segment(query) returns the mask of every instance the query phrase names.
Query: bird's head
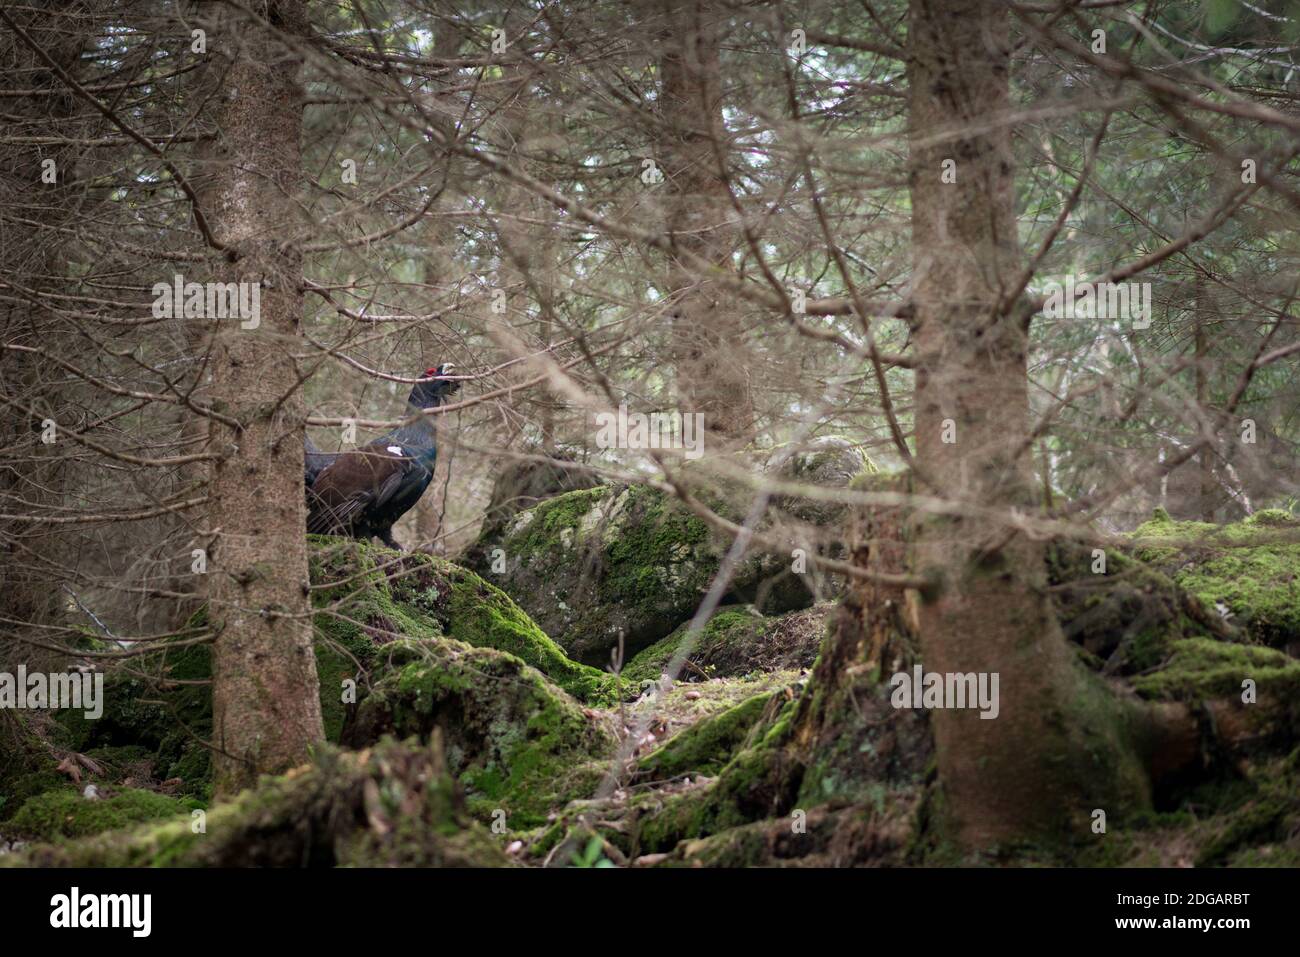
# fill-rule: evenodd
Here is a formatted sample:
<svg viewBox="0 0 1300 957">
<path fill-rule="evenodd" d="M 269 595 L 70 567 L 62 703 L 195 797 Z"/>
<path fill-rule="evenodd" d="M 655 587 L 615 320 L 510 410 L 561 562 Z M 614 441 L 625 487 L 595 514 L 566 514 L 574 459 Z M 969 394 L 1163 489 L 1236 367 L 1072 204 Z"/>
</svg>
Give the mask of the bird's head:
<svg viewBox="0 0 1300 957">
<path fill-rule="evenodd" d="M 453 375 L 453 365 L 447 362 L 425 370 L 420 380 L 415 385 L 409 399 L 410 403 L 421 408 L 429 408 L 438 405 L 460 388 L 460 381 L 446 377 Z"/>
</svg>

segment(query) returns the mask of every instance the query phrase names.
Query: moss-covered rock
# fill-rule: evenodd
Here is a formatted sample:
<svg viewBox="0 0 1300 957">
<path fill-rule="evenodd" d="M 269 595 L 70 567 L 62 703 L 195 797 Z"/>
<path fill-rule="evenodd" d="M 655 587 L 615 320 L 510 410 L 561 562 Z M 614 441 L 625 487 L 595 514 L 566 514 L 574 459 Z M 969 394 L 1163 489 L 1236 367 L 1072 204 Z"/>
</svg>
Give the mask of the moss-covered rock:
<svg viewBox="0 0 1300 957">
<path fill-rule="evenodd" d="M 612 676 L 572 661 L 508 595 L 470 571 L 441 558 L 421 553 L 397 553 L 346 539 L 320 539 L 313 568 L 317 631 L 333 640 L 343 654 L 365 665 L 377 646 L 399 638 L 419 639 L 446 636 L 469 644 L 510 652 L 543 673 L 569 693 L 588 703 L 613 703 L 617 694 Z"/>
<path fill-rule="evenodd" d="M 532 507 L 545 500 L 567 492 L 595 487 L 601 484 L 600 479 L 591 469 L 581 465 L 563 451 L 546 452 L 538 448 L 537 453 L 545 454 L 545 459 L 523 460 L 505 465 L 495 477 L 488 504 L 485 509 L 482 529 L 484 538 L 492 538 L 520 511 Z"/>
<path fill-rule="evenodd" d="M 202 744 L 211 736 L 210 651 L 206 645 L 177 645 L 132 660 L 105 673 L 103 715 L 97 720 L 87 721 L 80 711 L 59 711 L 58 720 L 65 731 L 61 741 L 72 752 L 93 753 L 106 749 L 121 755 L 123 748 L 137 749 L 133 759 L 148 766 L 138 769 L 137 776 L 155 783 L 178 778 L 183 793 L 203 800 L 210 796 L 210 765 L 208 749 Z M 201 628 L 204 615 L 201 611 L 190 624 Z"/>
<path fill-rule="evenodd" d="M 394 597 L 391 581 L 401 568 L 398 553 L 352 541 L 324 536 L 309 536 L 312 591 L 314 638 L 326 740 L 337 741 L 347 712 L 343 694 L 346 682 L 358 683 L 356 698 L 365 694 L 365 679 L 378 648 L 394 640 L 435 638 L 443 634 L 441 624 L 429 615 Z"/>
<path fill-rule="evenodd" d="M 436 640 L 445 634 L 476 646 L 504 649 L 547 674 L 562 688 L 587 703 L 612 704 L 618 697 L 615 677 L 571 661 L 506 595 L 467 570 L 429 555 L 399 553 L 353 541 L 322 536 L 309 537 L 316 656 L 326 740 L 337 742 L 347 717 L 369 691 L 371 671 L 385 646 L 399 640 Z M 64 732 L 58 744 L 78 753 L 128 746 L 146 751 L 153 767 L 141 775 L 151 784 L 178 779 L 182 793 L 205 800 L 210 794 L 210 753 L 204 742 L 211 738 L 211 657 L 208 645 L 177 643 L 113 669 L 106 675 L 104 716 L 94 721 L 85 720 L 81 712 L 63 711 L 57 716 Z M 190 632 L 201 633 L 207 614 L 201 609 L 187 625 Z M 47 784 L 60 779 L 45 768 Z M 31 779 L 22 788 L 26 797 Z"/>
<path fill-rule="evenodd" d="M 318 749 L 311 764 L 277 777 L 264 778 L 257 787 L 209 810 L 201 826 L 189 814 L 70 842 L 38 845 L 0 859 L 0 866 L 47 866 L 110 867 L 169 866 L 255 867 L 260 866 L 509 866 L 501 841 L 468 815 L 436 741 L 426 748 L 386 740 L 356 754 L 325 745 Z"/>
<path fill-rule="evenodd" d="M 755 671 L 773 671 L 811 667 L 824 634 L 826 618 L 832 606 L 824 604 L 775 617 L 761 616 L 749 609 L 724 606 L 709 620 L 696 638 L 678 679 L 688 681 L 702 678 L 739 676 Z M 622 677 L 637 688 L 658 680 L 689 633 L 688 622 L 633 657 L 622 670 Z"/>
<path fill-rule="evenodd" d="M 593 761 L 613 753 L 615 737 L 598 713 L 582 708 L 567 694 L 512 654 L 446 639 L 397 643 L 386 650 L 388 672 L 375 686 L 343 733 L 344 743 L 361 748 L 385 734 L 427 737 L 437 728 L 446 742 L 449 767 L 465 788 L 472 809 L 489 821 L 495 809 L 505 810 L 507 826 L 523 829 L 544 822 L 548 812 L 575 797 L 586 797 L 594 790 L 603 770 Z"/>
<path fill-rule="evenodd" d="M 586 702 L 608 703 L 616 699 L 612 676 L 572 661 L 505 593 L 465 568 L 425 553 L 397 553 L 350 540 L 320 537 L 313 540 L 313 590 L 318 641 L 327 640 L 346 664 L 366 666 L 377 648 L 393 640 L 450 637 L 472 645 L 508 651 L 538 669 L 571 694 Z M 333 696 L 337 706 L 339 683 L 332 682 Z"/>
<path fill-rule="evenodd" d="M 1162 510 L 1132 533 L 1136 557 L 1167 573 L 1180 587 L 1197 596 L 1208 609 L 1214 609 L 1243 628 L 1256 640 L 1273 647 L 1300 650 L 1300 522 L 1290 513 L 1277 509 L 1258 512 L 1241 522 L 1221 526 L 1197 522 L 1174 522 Z"/>
<path fill-rule="evenodd" d="M 445 560 L 423 554 L 404 555 L 390 584 L 394 600 L 436 621 L 448 637 L 476 646 L 510 653 L 541 672 L 562 689 L 587 704 L 612 705 L 618 698 L 617 683 L 612 675 L 573 661 L 505 592 L 466 569 Z"/>
<path fill-rule="evenodd" d="M 466 558 L 479 573 L 500 585 L 576 660 L 603 665 L 622 636 L 627 656 L 667 635 L 694 612 L 717 571 L 727 542 L 703 521 L 666 494 L 644 486 L 610 485 L 563 494 L 517 514 L 501 531 L 479 539 Z M 729 599 L 741 602 L 760 598 L 764 611 L 779 612 L 807 605 L 812 597 L 799 577 L 790 572 L 787 563 L 756 554 L 744 561 L 734 578 Z"/>
<path fill-rule="evenodd" d="M 637 765 L 638 776 L 663 779 L 685 774 L 715 776 L 743 744 L 752 729 L 758 724 L 775 692 L 768 692 L 750 698 L 719 714 L 702 720 L 669 739 L 663 746 L 641 759 Z"/>
<path fill-rule="evenodd" d="M 1169 660 L 1162 667 L 1132 679 L 1132 685 L 1142 696 L 1153 699 L 1196 702 L 1205 699 L 1242 696 L 1244 681 L 1253 681 L 1258 702 L 1295 702 L 1300 706 L 1300 662 L 1278 651 L 1264 647 L 1219 642 L 1207 639 L 1187 639 L 1174 644 Z"/>
<path fill-rule="evenodd" d="M 177 798 L 145 790 L 125 788 L 95 799 L 87 798 L 77 791 L 59 788 L 29 798 L 6 825 L 6 831 L 31 841 L 50 841 L 79 838 L 125 827 L 142 822 L 170 818 L 202 806 L 200 802 L 191 799 Z"/>
<path fill-rule="evenodd" d="M 1104 562 L 1094 555 L 1093 548 L 1071 541 L 1055 541 L 1048 550 L 1048 566 L 1051 595 L 1064 635 L 1087 653 L 1087 660 L 1108 675 L 1133 675 L 1157 666 L 1169 656 L 1174 643 L 1184 638 L 1199 637 L 1228 641 L 1238 638 L 1236 631 L 1211 609 L 1164 574 L 1116 547 L 1104 550 Z"/>
</svg>

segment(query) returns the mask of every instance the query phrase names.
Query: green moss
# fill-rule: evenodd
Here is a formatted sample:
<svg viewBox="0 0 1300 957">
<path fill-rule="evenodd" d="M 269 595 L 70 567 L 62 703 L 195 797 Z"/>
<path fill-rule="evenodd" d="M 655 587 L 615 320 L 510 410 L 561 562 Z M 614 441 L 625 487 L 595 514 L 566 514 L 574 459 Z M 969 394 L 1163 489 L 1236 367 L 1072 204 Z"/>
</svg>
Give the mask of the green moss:
<svg viewBox="0 0 1300 957">
<path fill-rule="evenodd" d="M 477 571 L 499 582 L 574 659 L 603 667 L 621 639 L 627 657 L 661 638 L 691 615 L 719 567 L 723 541 L 700 519 L 666 493 L 644 486 L 613 485 L 565 493 L 518 514 L 503 528 L 493 528 L 468 551 Z M 776 576 L 780 582 L 762 590 L 773 611 L 808 605 L 810 596 L 802 581 L 780 561 L 770 568 L 766 559 L 755 556 L 742 563 L 733 580 L 733 599 L 750 600 L 759 594 L 759 584 Z M 505 570 L 492 568 L 491 557 L 497 548 L 505 556 Z M 711 498 L 709 504 L 729 514 L 732 510 Z"/>
<path fill-rule="evenodd" d="M 1267 758 L 1244 765 L 1244 775 L 1214 778 L 1187 792 L 1179 806 L 1163 812 L 1110 819 L 1111 833 L 1099 838 L 1073 862 L 1081 866 L 1198 867 L 1231 866 L 1295 866 L 1300 860 L 1300 845 L 1295 836 L 1300 830 L 1300 750 L 1284 758 Z"/>
<path fill-rule="evenodd" d="M 210 674 L 210 651 L 206 644 L 171 647 L 131 660 L 127 665 L 108 672 L 105 677 L 103 717 L 93 721 L 86 720 L 80 711 L 61 710 L 56 717 L 63 730 L 62 743 L 70 750 L 86 753 L 101 748 L 135 747 L 146 751 L 156 780 L 183 777 L 185 793 L 203 799 L 211 790 L 206 748 L 200 742 L 211 737 Z M 187 627 L 203 627 L 201 611 Z"/>
<path fill-rule="evenodd" d="M 267 866 L 509 866 L 500 841 L 466 815 L 456 787 L 448 775 L 438 747 L 417 748 L 386 740 L 356 755 L 325 744 L 316 750 L 310 765 L 277 777 L 263 778 L 256 787 L 207 811 L 205 828 L 194 827 L 189 816 L 144 824 L 71 842 L 37 845 L 21 853 L 0 857 L 0 866 L 68 866 L 91 867 L 185 866 L 234 867 Z"/>
<path fill-rule="evenodd" d="M 618 700 L 618 685 L 613 676 L 573 661 L 510 597 L 469 570 L 433 556 L 420 554 L 404 556 L 401 574 L 391 580 L 394 599 L 420 613 L 432 616 L 441 624 L 447 636 L 471 645 L 508 652 L 541 672 L 570 694 L 585 702 L 593 704 L 611 704 Z"/>
<path fill-rule="evenodd" d="M 1082 649 L 1091 667 L 1112 674 L 1134 676 L 1157 666 L 1167 658 L 1175 642 L 1185 638 L 1196 637 L 1230 640 L 1237 635 L 1217 614 L 1167 576 L 1117 547 L 1105 550 L 1105 573 L 1096 573 L 1092 547 L 1075 542 L 1059 541 L 1051 543 L 1047 551 L 1052 600 L 1066 637 Z"/>
<path fill-rule="evenodd" d="M 515 830 L 545 823 L 547 812 L 574 797 L 589 797 L 603 770 L 593 762 L 613 752 L 613 735 L 560 689 L 512 654 L 446 640 L 401 643 L 390 650 L 393 670 L 379 682 L 360 708 L 345 740 L 358 747 L 384 734 L 426 737 L 437 727 L 445 737 L 449 767 L 466 789 L 469 809 L 487 820 L 498 807 L 506 812 L 508 825 Z"/>
<path fill-rule="evenodd" d="M 317 628 L 336 645 L 344 673 L 351 655 L 365 667 L 376 646 L 398 638 L 425 639 L 445 635 L 479 647 L 495 648 L 515 654 L 584 701 L 611 702 L 617 697 L 612 677 L 572 661 L 507 595 L 472 572 L 439 558 L 421 553 L 402 555 L 354 541 L 324 539 L 314 558 L 314 581 L 339 584 L 316 589 Z M 345 674 L 331 675 L 331 688 L 337 690 Z"/>
<path fill-rule="evenodd" d="M 368 693 L 370 673 L 383 648 L 398 639 L 431 640 L 448 633 L 473 645 L 507 650 L 551 676 L 564 689 L 585 701 L 608 705 L 618 698 L 615 678 L 571 661 L 508 597 L 467 570 L 426 555 L 403 555 L 351 541 L 313 535 L 310 539 L 314 640 L 326 740 L 338 741 L 353 705 L 344 702 L 344 681 L 355 681 L 358 702 Z M 211 653 L 208 645 L 176 645 L 138 659 L 106 675 L 104 717 L 87 722 L 79 711 L 60 711 L 60 746 L 84 753 L 96 748 L 134 746 L 149 753 L 154 780 L 181 778 L 183 793 L 204 800 L 211 792 L 210 753 L 203 743 L 211 738 Z M 0 789 L 7 797 L 0 814 L 15 812 L 18 797 L 29 797 L 29 792 Z M 200 610 L 186 626 L 196 634 L 206 627 L 206 610 Z"/>
<path fill-rule="evenodd" d="M 1153 518 L 1132 533 L 1138 559 L 1165 568 L 1177 584 L 1199 597 L 1208 609 L 1223 605 L 1232 615 L 1231 621 L 1243 625 L 1259 641 L 1276 647 L 1300 638 L 1300 522 L 1283 510 L 1266 510 L 1240 522 L 1222 526 L 1196 522 L 1173 522 L 1166 515 Z"/>
<path fill-rule="evenodd" d="M 28 799 L 48 792 L 67 791 L 75 794 L 70 781 L 66 776 L 51 769 L 28 772 L 14 776 L 7 780 L 0 794 L 0 822 L 8 820 L 21 808 Z"/>
<path fill-rule="evenodd" d="M 15 832 L 29 839 L 44 841 L 79 838 L 125 827 L 139 822 L 160 820 L 189 812 L 201 804 L 192 800 L 175 798 L 149 791 L 125 788 L 105 798 L 91 800 L 72 790 L 53 790 L 28 799 L 13 817 L 9 826 Z"/>
<path fill-rule="evenodd" d="M 670 501 L 660 492 L 641 486 L 629 486 L 618 494 L 607 506 L 609 524 L 602 531 L 599 554 L 601 573 L 594 583 L 597 592 L 591 608 L 573 625 L 579 632 L 590 631 L 602 637 L 595 644 L 607 645 L 607 627 L 602 618 L 604 608 L 619 608 L 636 620 L 669 617 L 679 620 L 690 611 L 679 602 L 684 594 L 689 594 L 693 603 L 707 586 L 717 568 L 717 558 L 707 547 L 710 532 L 704 522 Z M 632 648 L 644 643 L 642 629 L 635 623 L 630 627 Z"/>
<path fill-rule="evenodd" d="M 1243 679 L 1254 679 L 1260 702 L 1293 700 L 1300 696 L 1300 663 L 1280 652 L 1262 647 L 1218 642 L 1207 639 L 1189 639 L 1176 643 L 1171 659 L 1164 667 L 1152 673 L 1138 676 L 1132 680 L 1133 687 L 1143 696 L 1154 699 L 1195 701 L 1207 698 L 1241 696 Z"/>
<path fill-rule="evenodd" d="M 687 773 L 715 775 L 729 762 L 733 754 L 760 719 L 775 691 L 753 697 L 718 715 L 704 719 L 672 738 L 665 745 L 638 761 L 638 771 L 660 779 L 670 778 Z"/>
<path fill-rule="evenodd" d="M 342 698 L 345 680 L 359 683 L 358 695 L 364 694 L 365 675 L 379 645 L 401 638 L 419 639 L 437 637 L 443 632 L 435 619 L 394 599 L 389 576 L 401 573 L 401 563 L 396 554 L 361 543 L 310 535 L 316 656 L 326 740 L 337 741 L 348 709 Z"/>
<path fill-rule="evenodd" d="M 1286 817 L 1297 810 L 1297 800 L 1268 798 L 1261 800 L 1252 801 L 1235 814 L 1230 815 L 1199 850 L 1195 862 L 1196 867 L 1207 867 L 1223 864 L 1231 853 L 1248 843 L 1255 844 L 1270 842 L 1282 835 L 1281 826 Z"/>
<path fill-rule="evenodd" d="M 28 798 L 43 791 L 68 785 L 67 778 L 56 770 L 57 758 L 48 737 L 37 730 L 39 717 L 34 713 L 17 710 L 0 710 L 0 822 L 10 818 Z M 54 737 L 66 737 L 55 733 Z"/>
<path fill-rule="evenodd" d="M 638 809 L 638 840 L 641 853 L 669 851 L 681 840 L 700 838 L 784 812 L 794 799 L 801 775 L 786 758 L 785 751 L 797 702 L 789 699 L 771 718 L 757 722 L 746 735 L 746 742 L 719 771 L 717 779 L 704 787 L 665 798 L 647 797 Z"/>
<path fill-rule="evenodd" d="M 517 557 L 525 559 L 539 553 L 547 553 L 567 535 L 571 540 L 585 517 L 608 497 L 605 486 L 565 493 L 540 503 L 535 507 L 521 514 L 514 526 L 519 531 L 510 539 Z"/>
<path fill-rule="evenodd" d="M 696 639 L 691 659 L 708 659 L 710 651 L 721 646 L 728 646 L 738 641 L 757 641 L 767 627 L 767 620 L 744 611 L 723 610 L 711 617 Z M 688 622 L 654 644 L 638 652 L 623 668 L 623 679 L 638 689 L 648 681 L 658 681 L 690 629 Z"/>
</svg>

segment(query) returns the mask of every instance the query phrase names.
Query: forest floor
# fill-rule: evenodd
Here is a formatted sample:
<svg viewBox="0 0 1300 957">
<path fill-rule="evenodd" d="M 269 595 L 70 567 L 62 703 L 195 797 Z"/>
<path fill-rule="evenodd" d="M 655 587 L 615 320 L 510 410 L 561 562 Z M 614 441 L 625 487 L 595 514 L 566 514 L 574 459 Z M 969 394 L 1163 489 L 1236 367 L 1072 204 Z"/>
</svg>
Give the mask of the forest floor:
<svg viewBox="0 0 1300 957">
<path fill-rule="evenodd" d="M 108 671 L 106 715 L 96 722 L 66 711 L 2 728 L 10 757 L 0 775 L 0 859 L 6 864 L 449 864 L 554 866 L 1071 864 L 1082 866 L 1296 865 L 1300 860 L 1300 595 L 1292 517 L 1272 512 L 1229 527 L 1200 526 L 1155 516 L 1099 577 L 1086 571 L 1091 554 L 1062 548 L 1052 551 L 1052 594 L 1064 629 L 1087 673 L 1127 697 L 1197 715 L 1201 734 L 1195 772 L 1162 783 L 1145 807 L 1116 809 L 1101 832 L 1085 826 L 1071 841 L 990 849 L 976 858 L 960 855 L 935 835 L 939 796 L 925 714 L 890 708 L 887 676 L 911 651 L 874 664 L 845 698 L 838 726 L 810 738 L 806 718 L 830 700 L 816 681 L 843 606 L 762 586 L 736 592 L 696 637 L 675 682 L 664 675 L 685 638 L 702 571 L 717 567 L 715 545 L 665 503 L 604 489 L 571 492 L 539 505 L 499 530 L 524 557 L 520 535 L 550 536 L 531 545 L 551 570 L 549 593 L 499 588 L 468 568 L 437 558 L 326 538 L 313 539 L 313 579 L 317 588 L 317 661 L 328 742 L 307 765 L 222 804 L 211 802 L 207 649 L 200 645 L 158 653 Z M 640 647 L 618 668 L 592 666 L 618 646 L 606 619 L 636 633 Z M 655 541 L 626 553 L 618 546 L 649 529 L 617 522 L 620 508 L 655 514 Z M 554 563 L 548 549 L 595 547 L 582 536 L 600 536 L 601 564 Z M 627 611 L 635 596 L 610 584 L 616 576 L 646 584 L 649 613 Z M 557 603 L 571 621 L 554 639 L 537 622 L 555 619 Z"/>
</svg>

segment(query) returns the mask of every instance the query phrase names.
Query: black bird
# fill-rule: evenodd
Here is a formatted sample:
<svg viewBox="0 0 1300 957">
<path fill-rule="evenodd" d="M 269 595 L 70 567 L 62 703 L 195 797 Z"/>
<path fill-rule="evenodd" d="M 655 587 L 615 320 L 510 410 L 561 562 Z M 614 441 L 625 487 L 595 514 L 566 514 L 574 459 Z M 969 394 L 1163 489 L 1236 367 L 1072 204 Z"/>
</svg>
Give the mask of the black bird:
<svg viewBox="0 0 1300 957">
<path fill-rule="evenodd" d="M 337 459 L 341 453 L 325 453 L 308 436 L 304 435 L 304 465 L 305 487 L 310 493 L 316 479 L 323 470 Z"/>
<path fill-rule="evenodd" d="M 340 454 L 320 470 L 309 490 L 308 532 L 351 536 L 364 541 L 376 535 L 389 547 L 401 549 L 392 537 L 392 525 L 418 501 L 431 481 L 437 454 L 434 426 L 431 417 L 420 413 L 441 403 L 459 388 L 459 382 L 447 379 L 453 369 L 449 363 L 426 370 L 422 379 L 414 385 L 408 401 L 408 413 L 417 417 L 413 424 L 405 425 L 357 449 Z M 311 458 L 307 459 L 305 468 L 310 472 Z"/>
</svg>

